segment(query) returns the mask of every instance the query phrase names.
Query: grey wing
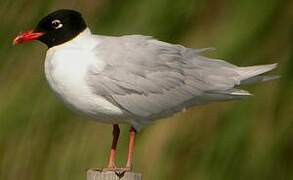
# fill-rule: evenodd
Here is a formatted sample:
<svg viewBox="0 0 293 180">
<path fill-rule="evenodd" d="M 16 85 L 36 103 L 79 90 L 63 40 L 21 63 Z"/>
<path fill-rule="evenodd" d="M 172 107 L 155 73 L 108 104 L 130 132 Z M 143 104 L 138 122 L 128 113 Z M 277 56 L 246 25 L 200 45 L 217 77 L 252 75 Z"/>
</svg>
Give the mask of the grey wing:
<svg viewBox="0 0 293 180">
<path fill-rule="evenodd" d="M 134 35 L 128 36 L 104 38 L 100 44 L 96 49 L 96 55 L 107 63 L 103 71 L 99 72 L 93 68 L 89 69 L 88 76 L 88 81 L 94 92 L 107 98 L 130 114 L 134 118 L 148 120 L 166 116 L 196 104 L 203 104 L 212 101 L 230 99 L 238 96 L 230 94 L 235 91 L 233 87 L 241 82 L 240 75 L 234 70 L 238 67 L 221 60 L 212 60 L 199 55 L 200 50 L 186 48 L 182 46 L 165 43 L 146 36 Z"/>
</svg>

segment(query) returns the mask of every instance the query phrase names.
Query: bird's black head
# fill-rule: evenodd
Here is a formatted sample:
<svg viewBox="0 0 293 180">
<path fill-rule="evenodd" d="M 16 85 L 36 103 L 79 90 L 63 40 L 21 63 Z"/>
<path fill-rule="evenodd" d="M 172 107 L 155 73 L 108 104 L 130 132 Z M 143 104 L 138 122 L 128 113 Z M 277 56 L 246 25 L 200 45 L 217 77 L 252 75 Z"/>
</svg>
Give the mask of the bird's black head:
<svg viewBox="0 0 293 180">
<path fill-rule="evenodd" d="M 41 20 L 33 31 L 26 32 L 21 34 L 14 39 L 14 44 L 17 44 L 37 39 L 46 44 L 49 48 L 54 46 L 59 45 L 72 39 L 75 37 L 87 27 L 86 23 L 79 12 L 73 10 L 63 9 L 62 10 L 58 10 L 48 15 Z"/>
</svg>

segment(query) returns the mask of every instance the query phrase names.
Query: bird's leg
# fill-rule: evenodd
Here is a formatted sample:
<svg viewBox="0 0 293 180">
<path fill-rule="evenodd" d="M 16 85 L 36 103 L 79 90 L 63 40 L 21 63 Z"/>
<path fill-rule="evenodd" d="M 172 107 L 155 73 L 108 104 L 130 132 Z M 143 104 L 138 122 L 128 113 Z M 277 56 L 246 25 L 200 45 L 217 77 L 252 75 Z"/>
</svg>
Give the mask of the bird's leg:
<svg viewBox="0 0 293 180">
<path fill-rule="evenodd" d="M 117 142 L 118 142 L 120 131 L 119 126 L 118 124 L 114 124 L 113 127 L 113 139 L 111 148 L 109 157 L 109 161 L 107 169 L 116 169 L 115 161 L 116 153 Z"/>
<path fill-rule="evenodd" d="M 128 156 L 126 165 L 126 169 L 130 171 L 132 168 L 132 163 L 134 148 L 135 144 L 135 140 L 136 130 L 132 127 L 131 126 L 130 131 L 129 141 Z"/>
</svg>

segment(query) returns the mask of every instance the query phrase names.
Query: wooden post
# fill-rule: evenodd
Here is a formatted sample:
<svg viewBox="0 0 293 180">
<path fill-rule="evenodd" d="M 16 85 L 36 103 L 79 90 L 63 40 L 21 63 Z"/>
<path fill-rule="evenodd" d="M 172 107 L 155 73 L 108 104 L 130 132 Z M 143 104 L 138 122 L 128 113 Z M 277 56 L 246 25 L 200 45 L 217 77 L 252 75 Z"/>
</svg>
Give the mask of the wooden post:
<svg viewBox="0 0 293 180">
<path fill-rule="evenodd" d="M 99 170 L 91 169 L 87 171 L 87 180 L 142 180 L 142 175 L 140 173 L 128 172 L 122 172 L 104 171 Z"/>
</svg>

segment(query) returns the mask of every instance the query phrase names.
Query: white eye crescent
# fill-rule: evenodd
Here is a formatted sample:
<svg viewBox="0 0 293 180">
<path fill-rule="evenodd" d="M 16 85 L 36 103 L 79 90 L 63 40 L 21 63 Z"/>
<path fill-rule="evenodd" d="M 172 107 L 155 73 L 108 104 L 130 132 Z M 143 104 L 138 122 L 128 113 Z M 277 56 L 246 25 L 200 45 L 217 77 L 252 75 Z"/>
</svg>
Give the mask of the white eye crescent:
<svg viewBox="0 0 293 180">
<path fill-rule="evenodd" d="M 62 27 L 63 27 L 63 25 L 60 20 L 56 19 L 57 20 L 53 20 L 51 24 L 53 25 L 51 26 L 55 29 L 58 29 Z"/>
</svg>

